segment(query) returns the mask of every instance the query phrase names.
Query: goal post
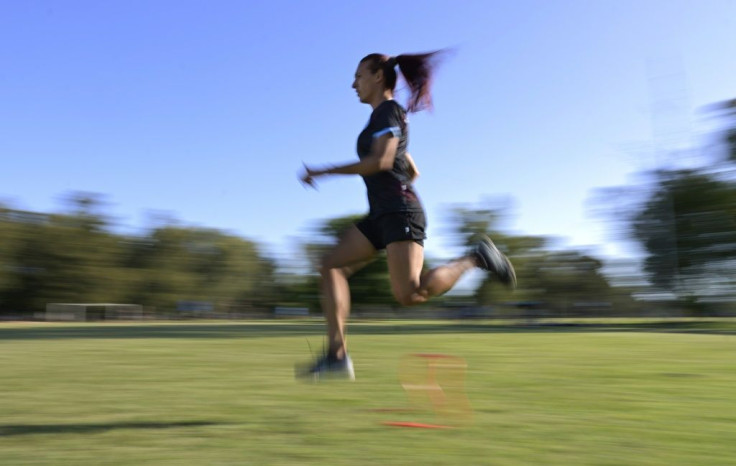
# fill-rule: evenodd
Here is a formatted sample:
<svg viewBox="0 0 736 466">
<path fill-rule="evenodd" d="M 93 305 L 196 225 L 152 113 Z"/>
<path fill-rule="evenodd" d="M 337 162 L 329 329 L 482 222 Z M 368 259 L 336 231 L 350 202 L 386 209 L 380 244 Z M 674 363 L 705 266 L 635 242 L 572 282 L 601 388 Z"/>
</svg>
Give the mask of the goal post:
<svg viewBox="0 0 736 466">
<path fill-rule="evenodd" d="M 141 320 L 143 317 L 143 306 L 136 304 L 100 303 L 48 303 L 46 306 L 45 319 L 48 321 L 91 321 L 114 320 Z"/>
</svg>

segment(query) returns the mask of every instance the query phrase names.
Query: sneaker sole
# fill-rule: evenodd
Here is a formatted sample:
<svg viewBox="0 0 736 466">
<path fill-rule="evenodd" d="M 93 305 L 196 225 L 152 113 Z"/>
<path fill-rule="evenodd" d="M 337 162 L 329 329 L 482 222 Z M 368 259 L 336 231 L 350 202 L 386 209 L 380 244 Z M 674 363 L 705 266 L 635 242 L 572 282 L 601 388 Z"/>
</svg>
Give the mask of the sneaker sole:
<svg viewBox="0 0 736 466">
<path fill-rule="evenodd" d="M 483 236 L 476 247 L 476 255 L 480 260 L 479 266 L 483 269 L 492 272 L 503 283 L 512 289 L 516 287 L 516 276 L 514 268 L 509 259 L 502 253 L 498 249 L 489 237 Z"/>
<path fill-rule="evenodd" d="M 354 371 L 342 370 L 327 370 L 316 372 L 311 372 L 303 367 L 296 366 L 295 369 L 295 379 L 307 382 L 318 382 L 322 380 L 346 380 L 355 381 L 355 376 Z"/>
</svg>

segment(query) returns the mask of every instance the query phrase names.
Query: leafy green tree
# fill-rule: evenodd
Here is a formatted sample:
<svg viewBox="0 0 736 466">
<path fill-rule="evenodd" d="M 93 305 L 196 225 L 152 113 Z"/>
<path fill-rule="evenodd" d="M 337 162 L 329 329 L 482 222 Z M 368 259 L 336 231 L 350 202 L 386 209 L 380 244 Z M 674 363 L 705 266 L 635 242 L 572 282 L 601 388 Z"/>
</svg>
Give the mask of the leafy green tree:
<svg viewBox="0 0 736 466">
<path fill-rule="evenodd" d="M 163 226 L 141 238 L 133 238 L 128 241 L 127 258 L 123 264 L 137 279 L 130 298 L 134 302 L 144 302 L 161 310 L 175 310 L 179 302 L 186 301 L 211 303 L 221 310 L 238 311 L 269 306 L 276 300 L 273 262 L 263 257 L 255 243 L 216 230 L 173 226 Z"/>
<path fill-rule="evenodd" d="M 4 209 L 1 228 L 5 245 L 3 255 L 3 269 L 12 273 L 9 287 L 7 276 L 2 300 L 8 308 L 26 312 L 42 311 L 49 302 L 109 302 L 116 297 L 116 263 L 119 247 L 115 236 L 105 230 L 106 223 L 104 218 L 92 211 L 97 205 L 94 198 L 87 197 L 84 203 L 74 204 L 80 208 L 69 213 L 57 214 L 42 214 Z"/>
<path fill-rule="evenodd" d="M 643 246 L 648 254 L 644 266 L 650 280 L 658 288 L 671 291 L 679 298 L 692 301 L 709 294 L 734 294 L 734 275 L 732 271 L 733 262 L 736 257 L 736 186 L 732 182 L 720 180 L 714 175 L 695 170 L 659 171 L 651 195 L 632 221 L 632 234 Z"/>
<path fill-rule="evenodd" d="M 719 138 L 725 147 L 726 159 L 732 163 L 736 162 L 736 98 L 720 102 L 709 106 L 710 113 L 719 117 L 724 122 L 725 127 L 719 135 Z"/>
<path fill-rule="evenodd" d="M 736 99 L 711 105 L 708 109 L 726 125 L 715 135 L 720 144 L 706 146 L 699 152 L 702 156 L 702 165 L 696 168 L 680 169 L 669 168 L 644 173 L 644 182 L 640 185 L 607 190 L 605 198 L 617 200 L 610 210 L 621 231 L 640 245 L 644 254 L 643 269 L 650 286 L 649 291 L 664 296 L 672 296 L 678 303 L 696 311 L 704 311 L 712 303 L 736 299 L 736 278 L 733 273 L 736 256 L 736 182 L 733 168 L 736 161 Z"/>
<path fill-rule="evenodd" d="M 21 309 L 17 294 L 20 278 L 25 272 L 17 259 L 17 251 L 21 246 L 21 241 L 24 237 L 24 225 L 19 217 L 25 213 L 0 205 L 0 312 L 16 312 Z"/>
</svg>

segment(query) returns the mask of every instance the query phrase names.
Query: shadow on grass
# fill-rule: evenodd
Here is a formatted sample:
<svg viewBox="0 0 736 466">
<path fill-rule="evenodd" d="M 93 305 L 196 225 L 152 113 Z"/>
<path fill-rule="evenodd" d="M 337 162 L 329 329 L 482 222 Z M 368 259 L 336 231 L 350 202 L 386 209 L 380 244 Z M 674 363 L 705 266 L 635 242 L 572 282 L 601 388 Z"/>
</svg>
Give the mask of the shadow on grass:
<svg viewBox="0 0 736 466">
<path fill-rule="evenodd" d="M 0 437 L 13 436 L 43 434 L 89 434 L 98 433 L 121 429 L 163 429 L 210 426 L 219 424 L 220 423 L 201 421 L 184 421 L 182 422 L 126 422 L 102 424 L 54 424 L 32 425 L 0 425 Z"/>
<path fill-rule="evenodd" d="M 162 339 L 189 339 L 282 337 L 325 334 L 325 326 L 320 320 L 310 321 L 266 321 L 221 324 L 215 323 L 159 324 L 128 324 L 124 325 L 108 324 L 62 324 L 39 327 L 0 327 L 0 340 L 109 339 L 143 339 L 147 338 Z M 363 335 L 409 334 L 476 333 L 569 333 L 592 332 L 661 332 L 736 335 L 736 321 L 701 320 L 695 321 L 684 321 L 576 323 L 543 322 L 507 324 L 490 321 L 449 320 L 445 321 L 357 321 L 350 325 L 350 334 Z"/>
</svg>

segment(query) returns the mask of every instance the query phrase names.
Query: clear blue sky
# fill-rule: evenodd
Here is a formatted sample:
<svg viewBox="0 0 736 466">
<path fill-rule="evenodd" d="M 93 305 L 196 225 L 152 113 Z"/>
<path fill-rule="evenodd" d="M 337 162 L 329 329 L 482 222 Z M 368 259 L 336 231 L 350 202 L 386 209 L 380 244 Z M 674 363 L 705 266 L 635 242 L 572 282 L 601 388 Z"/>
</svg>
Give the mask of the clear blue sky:
<svg viewBox="0 0 736 466">
<path fill-rule="evenodd" d="M 185 223 L 223 229 L 270 244 L 275 250 L 305 235 L 316 220 L 366 210 L 364 187 L 359 177 L 325 180 L 318 191 L 304 190 L 295 177 L 302 163 L 352 162 L 355 158 L 355 140 L 371 110 L 358 102 L 350 86 L 357 61 L 370 51 L 394 54 L 455 46 L 458 52 L 441 67 L 434 90 L 435 112 L 412 116 L 410 150 L 423 174 L 417 185 L 431 219 L 427 254 L 444 255 L 453 244 L 444 239 L 444 213 L 450 204 L 506 198 L 510 206 L 509 231 L 561 236 L 578 246 L 608 244 L 607 224 L 591 213 L 590 199 L 595 188 L 628 184 L 633 173 L 654 166 L 653 133 L 652 100 L 662 86 L 675 88 L 682 116 L 668 125 L 687 129 L 696 141 L 703 126 L 697 109 L 708 103 L 736 96 L 736 3 L 732 0 L 414 1 L 386 3 L 361 1 L 199 1 L 167 0 L 83 1 L 1 0 L 0 21 L 0 200 L 19 208 L 42 211 L 60 210 L 60 196 L 74 190 L 103 193 L 123 229 L 142 228 L 150 211 L 167 211 Z M 607 247 L 600 252 L 615 255 L 617 250 Z"/>
</svg>

